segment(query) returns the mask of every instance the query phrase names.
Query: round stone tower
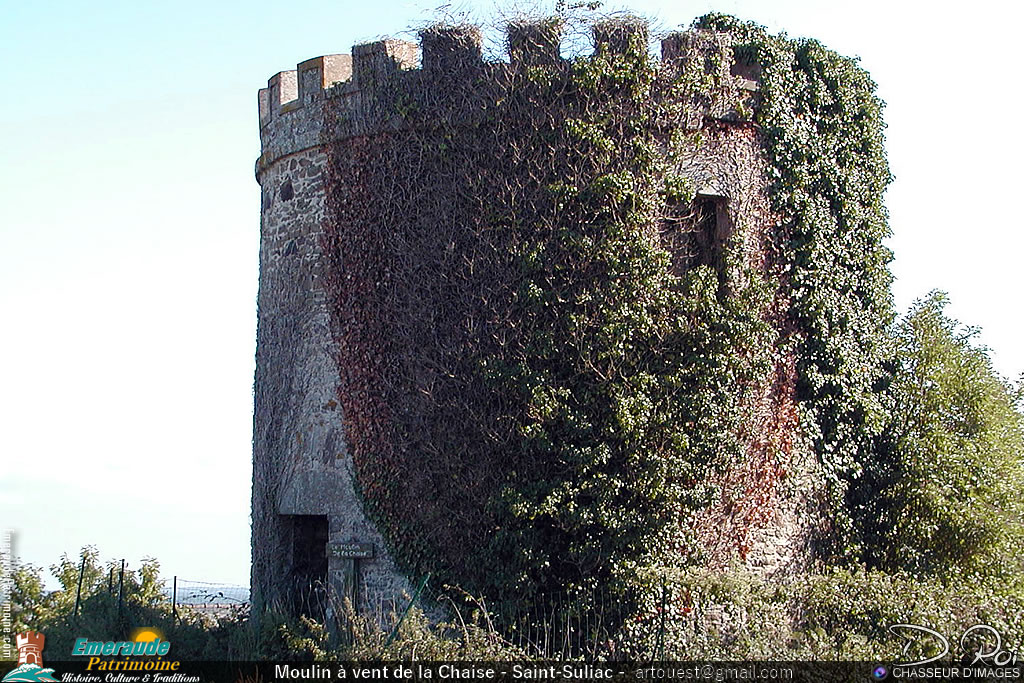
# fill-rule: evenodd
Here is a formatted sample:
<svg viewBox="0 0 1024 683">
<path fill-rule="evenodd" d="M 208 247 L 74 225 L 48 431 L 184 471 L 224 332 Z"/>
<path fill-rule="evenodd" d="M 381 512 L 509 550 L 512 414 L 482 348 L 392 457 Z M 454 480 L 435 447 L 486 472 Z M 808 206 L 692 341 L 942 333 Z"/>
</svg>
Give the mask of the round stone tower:
<svg viewBox="0 0 1024 683">
<path fill-rule="evenodd" d="M 409 586 L 396 570 L 379 534 L 363 513 L 351 477 L 352 464 L 345 443 L 345 419 L 337 397 L 338 383 L 325 284 L 330 260 L 324 252 L 327 212 L 327 119 L 331 107 L 356 105 L 360 100 L 359 80 L 377 66 L 409 67 L 418 59 L 416 46 L 398 41 L 385 41 L 356 47 L 353 55 L 330 55 L 301 62 L 296 70 L 277 73 L 259 93 L 259 113 L 262 153 L 256 164 L 256 175 L 262 189 L 260 272 L 255 390 L 252 531 L 253 560 L 252 583 L 255 607 L 322 615 L 338 610 L 340 596 L 349 596 L 364 604 L 378 603 L 381 596 L 397 597 Z"/>
<path fill-rule="evenodd" d="M 258 97 L 262 152 L 255 169 L 262 191 L 259 309 L 255 395 L 252 527 L 254 609 L 275 608 L 330 617 L 347 597 L 359 608 L 376 607 L 409 591 L 419 577 L 404 577 L 389 549 L 394 544 L 369 519 L 352 452 L 368 432 L 359 407 L 391 400 L 383 387 L 411 381 L 410 401 L 384 406 L 393 413 L 416 411 L 414 397 L 434 387 L 437 369 L 411 364 L 375 365 L 374 358 L 392 343 L 366 332 L 378 324 L 370 313 L 340 317 L 336 299 L 342 282 L 349 312 L 358 308 L 360 292 L 374 296 L 386 275 L 344 267 L 349 226 L 340 221 L 338 207 L 379 201 L 367 183 L 366 149 L 400 132 L 430 124 L 407 113 L 429 111 L 441 129 L 464 120 L 483 126 L 487 108 L 481 84 L 506 82 L 516 70 L 560 61 L 557 42 L 536 40 L 521 26 L 509 33 L 511 64 L 482 61 L 478 31 L 464 28 L 426 35 L 420 46 L 392 39 L 353 47 L 352 54 L 317 57 L 272 77 Z M 723 84 L 721 89 L 687 103 L 676 128 L 696 141 L 670 163 L 694 191 L 658 227 L 678 273 L 703 265 L 717 268 L 725 297 L 745 269 L 766 273 L 775 222 L 767 199 L 762 140 L 743 103 L 754 104 L 758 88 L 756 67 L 735 58 L 732 46 L 711 30 L 674 34 L 661 42 L 665 69 L 697 65 Z M 726 565 L 737 553 L 753 569 L 768 574 L 795 570 L 805 563 L 814 524 L 814 492 L 820 487 L 796 421 L 794 358 L 774 357 L 773 381 L 758 388 L 749 411 L 765 429 L 744 434 L 744 464 L 721 476 L 721 497 L 691 520 L 711 560 Z M 627 22 L 595 29 L 599 50 L 625 50 L 631 31 L 639 31 L 646 46 L 646 26 Z M 369 234 L 387 245 L 427 243 L 430 225 L 416 233 Z M 348 361 L 371 369 L 362 385 L 351 381 Z M 419 182 L 413 170 L 395 167 L 394 185 Z M 411 507 L 430 506 L 431 491 L 425 488 L 412 496 Z M 458 524 L 439 511 L 434 525 Z M 727 262 L 721 255 L 727 243 L 735 257 Z M 457 254 L 463 245 L 434 245 Z M 396 271 L 386 263 L 379 267 L 393 278 Z M 444 136 L 434 146 L 444 151 Z"/>
</svg>

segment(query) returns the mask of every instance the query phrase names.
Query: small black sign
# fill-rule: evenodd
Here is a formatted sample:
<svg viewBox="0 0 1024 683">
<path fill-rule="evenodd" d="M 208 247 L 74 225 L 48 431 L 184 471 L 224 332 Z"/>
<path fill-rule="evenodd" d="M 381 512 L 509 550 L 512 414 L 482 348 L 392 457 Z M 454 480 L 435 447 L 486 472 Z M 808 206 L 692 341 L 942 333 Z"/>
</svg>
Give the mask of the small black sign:
<svg viewBox="0 0 1024 683">
<path fill-rule="evenodd" d="M 332 542 L 327 545 L 328 556 L 332 557 L 348 559 L 368 559 L 374 557 L 374 547 L 372 543 L 356 542 Z"/>
</svg>

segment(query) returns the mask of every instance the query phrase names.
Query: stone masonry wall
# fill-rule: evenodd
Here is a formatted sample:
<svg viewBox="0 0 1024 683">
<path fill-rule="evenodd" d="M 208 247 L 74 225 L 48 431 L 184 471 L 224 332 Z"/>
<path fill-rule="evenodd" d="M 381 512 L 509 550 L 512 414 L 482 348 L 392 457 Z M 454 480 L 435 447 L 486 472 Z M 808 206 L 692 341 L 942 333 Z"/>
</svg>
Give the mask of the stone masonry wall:
<svg viewBox="0 0 1024 683">
<path fill-rule="evenodd" d="M 283 606 L 292 590 L 317 590 L 316 586 L 296 586 L 293 565 L 294 525 L 285 516 L 327 516 L 329 542 L 372 542 L 376 557 L 361 559 L 360 595 L 364 607 L 379 604 L 381 596 L 395 597 L 408 590 L 406 582 L 398 575 L 375 528 L 366 519 L 351 481 L 351 461 L 346 452 L 343 417 L 336 397 L 337 383 L 324 284 L 324 269 L 328 261 L 323 251 L 326 152 L 309 131 L 320 128 L 308 118 L 299 117 L 286 142 L 269 135 L 263 159 L 273 160 L 257 170 L 262 192 L 259 311 L 255 392 L 253 518 L 253 585 L 257 606 Z M 336 601 L 348 560 L 327 557 L 330 602 Z M 289 80 L 279 74 L 271 84 Z"/>
</svg>

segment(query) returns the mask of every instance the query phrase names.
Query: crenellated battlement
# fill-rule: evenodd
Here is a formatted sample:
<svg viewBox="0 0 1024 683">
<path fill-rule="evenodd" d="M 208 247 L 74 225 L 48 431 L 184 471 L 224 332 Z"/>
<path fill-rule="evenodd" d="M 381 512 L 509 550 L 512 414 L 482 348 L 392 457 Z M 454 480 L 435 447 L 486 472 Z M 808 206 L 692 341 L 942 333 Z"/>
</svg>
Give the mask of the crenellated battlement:
<svg viewBox="0 0 1024 683">
<path fill-rule="evenodd" d="M 412 43 L 396 40 L 383 40 L 354 46 L 351 54 L 336 54 L 317 57 L 299 63 L 295 70 L 279 72 L 269 79 L 267 87 L 259 90 L 259 115 L 261 129 L 286 114 L 317 104 L 328 98 L 351 95 L 377 78 L 395 70 L 414 69 L 419 63 L 420 48 Z"/>
<path fill-rule="evenodd" d="M 353 46 L 351 54 L 324 55 L 299 63 L 295 70 L 276 73 L 259 92 L 259 114 L 262 148 L 256 174 L 282 157 L 334 140 L 410 126 L 412 122 L 381 106 L 404 98 L 410 102 L 439 101 L 459 88 L 481 91 L 488 82 L 506 81 L 510 70 L 565 61 L 561 55 L 562 23 L 555 18 L 538 21 L 512 22 L 505 27 L 509 62 L 490 62 L 483 59 L 481 29 L 471 25 L 436 25 L 421 31 L 419 43 L 388 39 Z M 661 59 L 666 68 L 678 69 L 692 63 L 713 64 L 719 78 L 742 90 L 756 91 L 755 75 L 748 66 L 736 63 L 726 36 L 712 31 L 696 30 L 670 34 L 661 40 Z M 649 43 L 648 23 L 634 16 L 599 21 L 590 28 L 595 54 L 621 53 Z M 693 121 L 708 116 L 723 118 L 731 111 L 723 96 L 715 101 L 693 102 Z"/>
<path fill-rule="evenodd" d="M 19 649 L 29 646 L 35 647 L 42 651 L 45 641 L 45 636 L 41 632 L 31 631 L 16 634 L 16 645 Z"/>
</svg>

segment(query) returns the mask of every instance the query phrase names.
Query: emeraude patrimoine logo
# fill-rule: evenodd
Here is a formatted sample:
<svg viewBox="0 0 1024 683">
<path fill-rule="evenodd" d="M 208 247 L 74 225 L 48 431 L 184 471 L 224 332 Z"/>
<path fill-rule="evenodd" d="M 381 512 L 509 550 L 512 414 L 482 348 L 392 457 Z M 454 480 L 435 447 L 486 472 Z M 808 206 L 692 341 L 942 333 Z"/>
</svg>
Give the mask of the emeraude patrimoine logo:
<svg viewBox="0 0 1024 683">
<path fill-rule="evenodd" d="M 170 651 L 170 642 L 163 639 L 159 632 L 151 628 L 141 628 L 133 633 L 132 640 L 122 641 L 92 641 L 85 638 L 78 638 L 72 647 L 71 656 L 88 656 L 89 660 L 86 669 L 92 671 L 177 671 L 180 661 L 164 661 L 162 657 Z M 120 657 L 120 659 L 104 659 L 104 657 Z"/>
<path fill-rule="evenodd" d="M 16 634 L 16 643 L 19 654 L 18 666 L 1 679 L 3 683 L 45 682 L 55 682 L 59 680 L 53 677 L 54 670 L 49 668 L 43 668 L 42 652 L 45 644 L 45 636 L 39 632 L 30 631 Z"/>
</svg>

